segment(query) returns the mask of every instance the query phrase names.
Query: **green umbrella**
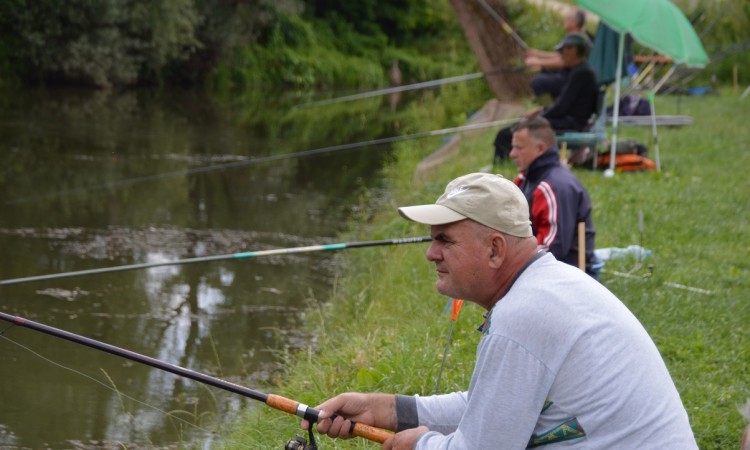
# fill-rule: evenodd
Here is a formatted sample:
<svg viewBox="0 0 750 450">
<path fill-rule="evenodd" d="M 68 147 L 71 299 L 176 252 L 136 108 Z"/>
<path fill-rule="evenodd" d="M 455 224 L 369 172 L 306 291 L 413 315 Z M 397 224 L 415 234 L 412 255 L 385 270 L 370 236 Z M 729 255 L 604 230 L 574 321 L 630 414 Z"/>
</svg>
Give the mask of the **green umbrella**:
<svg viewBox="0 0 750 450">
<path fill-rule="evenodd" d="M 677 62 L 683 63 L 689 67 L 704 67 L 708 62 L 708 57 L 694 29 L 683 13 L 670 0 L 576 0 L 581 7 L 597 15 L 612 28 L 617 31 L 630 33 L 634 39 L 660 53 L 668 56 Z"/>
<path fill-rule="evenodd" d="M 597 15 L 612 28 L 621 33 L 618 48 L 618 61 L 614 112 L 609 174 L 614 174 L 621 78 L 625 33 L 629 33 L 634 39 L 658 52 L 670 57 L 676 62 L 682 63 L 690 67 L 704 67 L 708 62 L 708 57 L 693 27 L 681 11 L 670 0 L 575 0 L 581 7 Z"/>
</svg>

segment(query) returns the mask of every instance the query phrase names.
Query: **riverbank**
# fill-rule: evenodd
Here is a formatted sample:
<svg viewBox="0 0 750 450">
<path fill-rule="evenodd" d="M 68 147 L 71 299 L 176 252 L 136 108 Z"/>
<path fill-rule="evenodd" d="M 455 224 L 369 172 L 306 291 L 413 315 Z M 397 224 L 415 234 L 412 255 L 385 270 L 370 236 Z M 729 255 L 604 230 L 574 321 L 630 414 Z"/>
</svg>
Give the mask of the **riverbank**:
<svg viewBox="0 0 750 450">
<path fill-rule="evenodd" d="M 750 179 L 731 169 L 748 166 L 746 146 L 750 133 L 743 123 L 748 106 L 732 95 L 712 97 L 657 98 L 659 113 L 691 115 L 696 121 L 692 127 L 659 129 L 663 173 L 625 173 L 606 180 L 599 171 L 575 170 L 592 195 L 598 247 L 638 244 L 653 250 L 653 276 L 644 278 L 649 271 L 630 260 L 608 263 L 601 281 L 637 315 L 656 342 L 681 394 L 701 449 L 737 448 L 744 424 L 736 408 L 749 396 L 750 314 L 747 253 L 750 246 L 750 224 L 746 210 L 750 200 Z M 425 395 L 433 393 L 451 319 L 442 313 L 448 300 L 434 290 L 434 269 L 423 257 L 427 244 L 404 246 L 384 247 L 339 254 L 344 270 L 329 299 L 314 299 L 305 319 L 317 341 L 308 350 L 288 356 L 283 381 L 269 390 L 314 406 L 332 395 L 350 390 L 394 392 Z M 429 230 L 398 217 L 397 206 L 433 202 L 449 179 L 478 169 L 491 161 L 492 130 L 461 139 L 459 152 L 425 176 L 413 177 L 419 161 L 440 145 L 436 139 L 405 142 L 397 145 L 397 160 L 387 168 L 388 195 L 370 198 L 367 217 L 354 218 L 350 239 L 375 239 L 425 235 Z M 249 411 L 224 442 L 223 448 L 280 448 L 299 431 L 299 420 L 269 408 L 260 407 Z M 482 309 L 466 303 L 456 324 L 439 391 L 465 390 L 471 375 Z M 344 442 L 320 438 L 321 448 L 379 448 L 359 438 Z M 651 128 L 622 129 L 621 135 L 649 144 Z M 516 170 L 508 164 L 498 171 L 511 178 Z M 641 237 L 638 225 L 639 210 L 644 213 L 644 231 Z"/>
</svg>

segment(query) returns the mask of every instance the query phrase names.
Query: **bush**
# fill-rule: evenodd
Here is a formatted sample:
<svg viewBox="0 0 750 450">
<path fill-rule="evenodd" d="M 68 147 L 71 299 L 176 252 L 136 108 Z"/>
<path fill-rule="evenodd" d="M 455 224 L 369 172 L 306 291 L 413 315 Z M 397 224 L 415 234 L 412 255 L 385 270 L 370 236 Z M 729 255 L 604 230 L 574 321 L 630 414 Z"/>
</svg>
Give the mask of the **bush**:
<svg viewBox="0 0 750 450">
<path fill-rule="evenodd" d="M 187 58 L 199 44 L 195 37 L 195 26 L 199 20 L 190 0 L 162 0 L 146 3 L 130 0 L 103 2 L 92 2 L 85 0 L 72 0 L 65 2 L 49 0 L 16 0 L 5 3 L 0 22 L 1 27 L 0 38 L 6 51 L 5 56 L 22 78 L 29 81 L 104 86 L 133 84 L 144 78 L 156 79 L 168 63 Z"/>
</svg>

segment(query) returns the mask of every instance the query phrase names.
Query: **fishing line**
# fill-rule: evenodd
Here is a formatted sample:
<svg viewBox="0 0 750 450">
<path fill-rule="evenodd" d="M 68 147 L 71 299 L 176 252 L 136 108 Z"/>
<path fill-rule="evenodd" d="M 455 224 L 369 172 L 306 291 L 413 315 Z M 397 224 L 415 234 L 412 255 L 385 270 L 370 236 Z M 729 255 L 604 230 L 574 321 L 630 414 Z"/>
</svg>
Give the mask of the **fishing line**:
<svg viewBox="0 0 750 450">
<path fill-rule="evenodd" d="M 3 204 L 9 205 L 22 203 L 35 200 L 48 199 L 70 194 L 85 193 L 97 190 L 136 184 L 148 181 L 158 180 L 180 176 L 205 173 L 213 171 L 231 169 L 269 162 L 314 156 L 345 150 L 379 145 L 413 139 L 436 136 L 503 125 L 516 122 L 520 118 L 515 118 L 489 122 L 466 125 L 416 133 L 345 144 L 324 147 L 292 153 L 249 158 L 245 160 L 202 167 L 182 170 L 122 180 L 117 182 L 104 184 L 83 188 L 64 190 L 49 194 L 28 197 L 4 202 Z"/>
<path fill-rule="evenodd" d="M 10 325 L 5 328 L 1 330 L 0 331 L 0 337 L 3 337 L 3 334 L 8 330 L 14 326 L 14 325 L 12 322 Z"/>
<path fill-rule="evenodd" d="M 50 359 L 44 356 L 30 348 L 21 344 L 2 334 L 15 324 L 12 324 L 0 332 L 0 339 L 3 339 L 15 345 L 48 363 L 76 374 L 104 387 L 118 395 L 154 410 L 166 416 L 177 420 L 183 423 L 193 427 L 203 432 L 210 434 L 212 431 L 190 422 L 180 417 L 131 396 L 115 389 L 111 386 L 89 375 Z"/>
</svg>

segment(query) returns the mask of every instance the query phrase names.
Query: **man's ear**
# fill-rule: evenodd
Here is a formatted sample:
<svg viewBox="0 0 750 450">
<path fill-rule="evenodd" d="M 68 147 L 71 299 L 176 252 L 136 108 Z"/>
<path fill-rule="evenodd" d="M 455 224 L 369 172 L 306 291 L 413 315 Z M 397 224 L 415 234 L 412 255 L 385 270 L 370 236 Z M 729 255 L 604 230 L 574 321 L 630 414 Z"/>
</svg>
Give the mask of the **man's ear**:
<svg viewBox="0 0 750 450">
<path fill-rule="evenodd" d="M 546 143 L 541 139 L 538 139 L 535 144 L 536 152 L 537 155 L 540 155 L 546 152 L 548 148 Z"/>
<path fill-rule="evenodd" d="M 500 268 L 506 258 L 508 244 L 505 237 L 502 233 L 496 232 L 490 236 L 490 252 L 489 263 L 491 268 L 496 269 Z"/>
</svg>

